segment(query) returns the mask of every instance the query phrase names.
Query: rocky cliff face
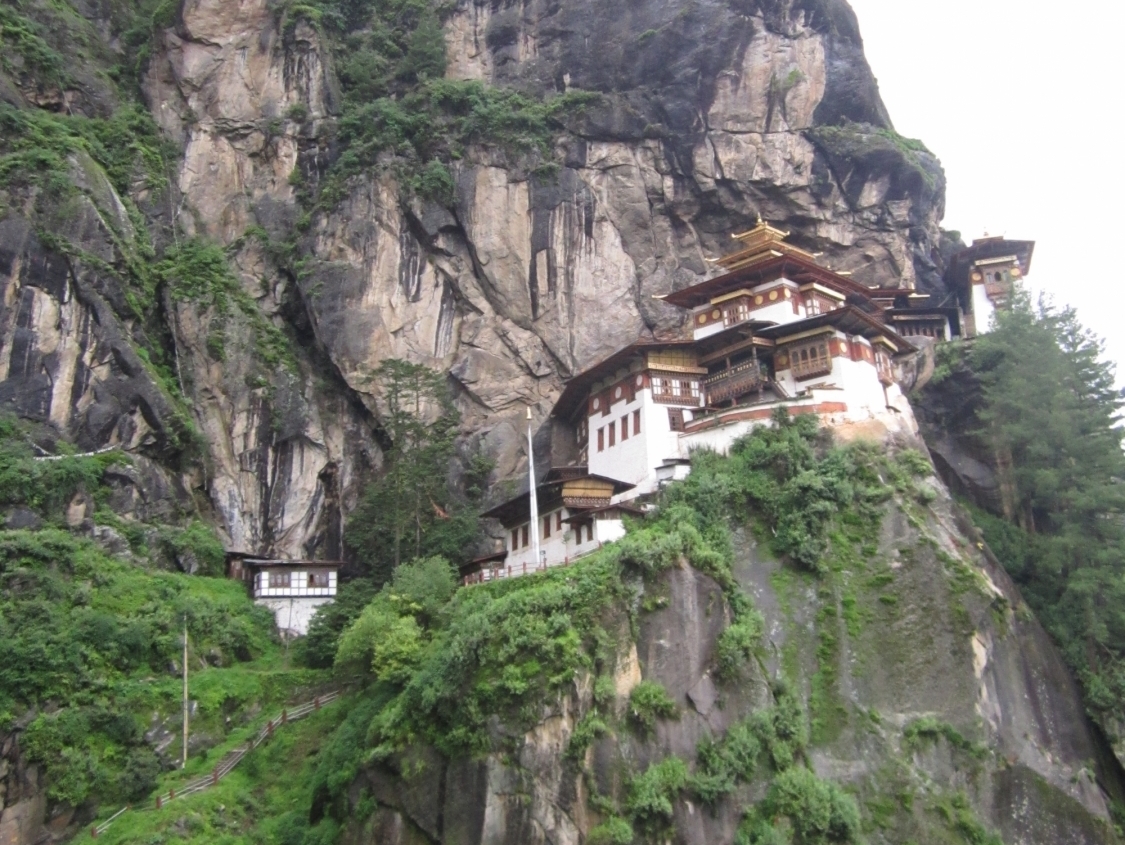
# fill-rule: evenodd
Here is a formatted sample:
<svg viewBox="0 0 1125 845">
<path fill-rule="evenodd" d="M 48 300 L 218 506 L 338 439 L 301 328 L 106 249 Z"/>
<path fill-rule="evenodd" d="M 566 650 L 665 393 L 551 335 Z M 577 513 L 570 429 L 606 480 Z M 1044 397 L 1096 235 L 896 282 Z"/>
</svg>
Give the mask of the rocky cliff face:
<svg viewBox="0 0 1125 845">
<path fill-rule="evenodd" d="M 863 54 L 856 19 L 844 1 L 643 3 L 622 11 L 611 3 L 459 3 L 445 22 L 449 77 L 517 88 L 534 96 L 583 89 L 602 95 L 558 136 L 559 169 L 544 175 L 486 145 L 471 146 L 454 166 L 455 192 L 448 206 L 408 199 L 389 167 L 351 180 L 339 206 L 304 217 L 292 173 L 316 177 L 335 156 L 331 133 L 340 98 L 330 46 L 318 29 L 263 0 L 236 4 L 185 0 L 142 69 L 148 109 L 179 151 L 165 163 L 171 183 L 161 192 L 133 183 L 132 198 L 145 213 L 149 231 L 137 231 L 114 188 L 92 160 L 73 160 L 79 207 L 6 218 L 6 291 L 0 390 L 10 407 L 60 426 L 90 449 L 116 443 L 165 458 L 180 447 L 184 430 L 170 440 L 171 400 L 130 346 L 137 329 L 127 301 L 129 263 L 180 238 L 200 235 L 227 247 L 242 290 L 264 318 L 289 336 L 298 365 L 285 372 L 256 363 L 248 350 L 252 326 L 236 319 L 224 329 L 230 351 L 220 362 L 211 351 L 216 309 L 195 302 L 165 301 L 159 327 L 174 348 L 176 374 L 204 443 L 197 470 L 161 486 L 201 492 L 235 548 L 286 555 L 339 555 L 341 514 L 379 454 L 371 433 L 379 411 L 368 376 L 380 360 L 397 356 L 448 371 L 459 387 L 466 432 L 497 460 L 497 477 L 513 476 L 525 460 L 518 431 L 525 404 L 544 419 L 564 379 L 633 339 L 678 326 L 679 314 L 652 297 L 701 280 L 732 234 L 761 216 L 793 229 L 796 242 L 825 254 L 825 262 L 874 284 L 931 287 L 940 283 L 943 174 L 935 158 L 895 136 Z M 96 115 L 109 95 L 80 79 L 66 95 Z M 276 252 L 299 229 L 300 273 Z M 107 11 L 89 8 L 89 39 L 111 29 Z M 66 244 L 58 253 L 34 238 L 43 225 Z"/>
<path fill-rule="evenodd" d="M 163 318 L 175 348 L 177 373 L 205 445 L 201 469 L 169 484 L 203 492 L 234 548 L 289 555 L 339 555 L 341 513 L 379 454 L 370 432 L 378 409 L 367 375 L 384 357 L 402 357 L 448 371 L 458 384 L 466 429 L 498 460 L 498 477 L 512 476 L 524 462 L 518 421 L 526 404 L 544 417 L 565 378 L 627 342 L 677 325 L 680 316 L 652 298 L 707 276 L 707 260 L 724 252 L 727 236 L 761 215 L 792 228 L 797 242 L 823 252 L 831 265 L 881 285 L 938 284 L 943 178 L 938 162 L 895 137 L 865 62 L 854 16 L 844 2 L 635 3 L 625 15 L 614 4 L 460 3 L 446 22 L 449 77 L 513 86 L 537 95 L 570 88 L 604 94 L 559 140 L 560 170 L 538 178 L 489 147 L 471 147 L 455 167 L 456 191 L 449 207 L 406 199 L 390 170 L 354 179 L 337 209 L 313 215 L 301 240 L 302 271 L 293 275 L 269 247 L 289 237 L 303 212 L 290 177 L 295 168 L 314 174 L 334 155 L 326 138 L 340 99 L 328 44 L 312 24 L 291 22 L 264 0 L 237 4 L 187 0 L 147 64 L 143 86 L 149 107 L 165 134 L 181 146 L 166 197 L 137 192 L 160 242 L 197 233 L 229 247 L 240 284 L 267 320 L 289 332 L 300 364 L 293 372 L 264 372 L 247 352 L 247 324 L 226 328 L 235 353 L 220 362 L 207 352 L 214 312 L 191 302 L 168 302 Z M 71 430 L 87 446 L 161 444 L 173 413 L 129 348 L 129 312 L 97 266 L 73 259 L 76 251 L 122 265 L 122 241 L 154 235 L 132 231 L 111 185 L 81 161 L 85 205 L 60 232 L 73 246 L 66 261 L 35 242 L 25 224 L 9 219 L 16 249 L 7 263 L 7 323 L 3 360 L 6 394 L 19 408 Z"/>
<path fill-rule="evenodd" d="M 620 625 L 614 680 L 616 700 L 605 717 L 612 727 L 578 756 L 567 751 L 593 705 L 593 679 L 580 675 L 569 693 L 545 705 L 533 730 L 515 736 L 499 723 L 492 735 L 506 749 L 478 759 L 447 759 L 427 750 L 369 767 L 351 788 L 353 810 L 376 803 L 372 815 L 356 812 L 344 840 L 349 843 L 550 843 L 580 845 L 606 817 L 607 805 L 626 806 L 632 777 L 673 754 L 700 769 L 699 742 L 726 734 L 741 720 L 775 702 L 770 683 L 786 675 L 798 699 L 809 702 L 813 725 L 809 761 L 817 775 L 846 785 L 864 807 L 866 842 L 986 842 L 988 829 L 998 832 L 1005 844 L 1117 842 L 1109 822 L 1109 803 L 1122 783 L 1086 720 L 1076 687 L 1046 634 L 1029 614 L 1017 591 L 936 478 L 927 483 L 935 498 L 922 513 L 906 502 L 886 508 L 879 540 L 823 580 L 797 576 L 748 533 L 735 534 L 735 577 L 765 618 L 762 659 L 735 680 L 716 672 L 719 636 L 730 623 L 730 610 L 718 583 L 684 563 L 653 579 L 637 580 L 639 625 Z M 757 779 L 708 804 L 690 790 L 674 798 L 667 832 L 652 840 L 688 845 L 732 843 L 744 808 L 763 799 L 766 787 Z M 629 694 L 642 680 L 662 684 L 680 709 L 648 735 L 628 726 Z"/>
</svg>

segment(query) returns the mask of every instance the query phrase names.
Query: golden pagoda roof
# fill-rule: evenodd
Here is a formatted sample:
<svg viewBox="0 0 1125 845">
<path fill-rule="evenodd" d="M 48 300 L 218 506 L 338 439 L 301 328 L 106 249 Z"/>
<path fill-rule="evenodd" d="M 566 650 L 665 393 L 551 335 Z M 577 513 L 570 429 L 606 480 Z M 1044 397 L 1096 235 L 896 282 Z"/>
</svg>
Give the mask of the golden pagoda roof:
<svg viewBox="0 0 1125 845">
<path fill-rule="evenodd" d="M 795 255 L 811 261 L 815 260 L 813 255 L 785 242 L 790 233 L 773 227 L 759 217 L 756 227 L 748 231 L 732 235 L 732 239 L 741 242 L 742 248 L 712 262 L 730 271 L 745 268 L 769 259 L 786 255 Z"/>
</svg>

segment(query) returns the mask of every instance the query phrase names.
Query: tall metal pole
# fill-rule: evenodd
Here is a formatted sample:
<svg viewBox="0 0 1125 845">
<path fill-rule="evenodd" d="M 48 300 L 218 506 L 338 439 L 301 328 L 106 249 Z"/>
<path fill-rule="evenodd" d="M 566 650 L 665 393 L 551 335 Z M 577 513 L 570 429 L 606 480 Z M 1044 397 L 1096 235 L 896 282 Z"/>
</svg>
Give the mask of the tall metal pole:
<svg viewBox="0 0 1125 845">
<path fill-rule="evenodd" d="M 183 731 L 182 760 L 181 768 L 186 768 L 188 753 L 189 721 L 188 676 L 188 634 L 186 614 L 184 618 L 183 635 Z"/>
<path fill-rule="evenodd" d="M 534 560 L 536 568 L 540 565 L 540 542 L 538 520 L 538 510 L 535 469 L 534 462 L 532 430 L 532 416 L 530 406 L 527 410 L 528 432 L 529 482 L 530 510 L 530 522 Z"/>
</svg>

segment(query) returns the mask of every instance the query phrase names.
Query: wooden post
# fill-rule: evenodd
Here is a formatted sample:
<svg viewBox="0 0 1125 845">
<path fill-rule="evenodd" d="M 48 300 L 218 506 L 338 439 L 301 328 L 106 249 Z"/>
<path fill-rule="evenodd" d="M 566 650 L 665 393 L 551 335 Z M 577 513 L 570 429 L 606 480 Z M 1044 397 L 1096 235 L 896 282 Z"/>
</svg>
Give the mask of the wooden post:
<svg viewBox="0 0 1125 845">
<path fill-rule="evenodd" d="M 162 808 L 162 796 L 158 795 L 156 798 L 156 809 L 158 810 Z"/>
<path fill-rule="evenodd" d="M 174 800 L 175 796 L 175 794 L 174 789 L 170 789 L 169 792 L 169 800 Z"/>
<path fill-rule="evenodd" d="M 321 706 L 319 696 L 315 697 L 314 698 L 314 710 L 319 710 Z"/>
<path fill-rule="evenodd" d="M 272 737 L 274 730 L 274 725 L 271 719 L 267 724 L 267 736 Z"/>
<path fill-rule="evenodd" d="M 757 391 L 758 395 L 758 401 L 761 402 L 763 398 L 763 390 L 764 386 L 757 354 L 757 347 L 752 345 L 752 359 L 757 380 L 758 387 Z"/>
<path fill-rule="evenodd" d="M 285 725 L 288 721 L 288 719 L 287 710 L 283 710 L 281 717 L 281 723 Z"/>
<path fill-rule="evenodd" d="M 91 838 L 96 839 L 98 836 L 98 829 L 96 825 L 92 825 L 90 833 Z"/>
<path fill-rule="evenodd" d="M 212 771 L 212 785 L 217 785 L 219 781 L 218 765 Z"/>
</svg>

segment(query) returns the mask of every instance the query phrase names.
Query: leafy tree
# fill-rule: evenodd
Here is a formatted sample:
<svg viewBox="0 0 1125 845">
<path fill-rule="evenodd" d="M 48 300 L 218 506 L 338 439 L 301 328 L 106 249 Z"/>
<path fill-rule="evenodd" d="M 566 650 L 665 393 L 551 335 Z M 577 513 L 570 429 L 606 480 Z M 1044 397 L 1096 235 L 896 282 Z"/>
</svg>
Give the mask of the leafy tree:
<svg viewBox="0 0 1125 845">
<path fill-rule="evenodd" d="M 335 659 L 336 670 L 350 674 L 369 674 L 377 680 L 401 685 L 410 679 L 420 660 L 429 635 L 425 629 L 436 620 L 439 611 L 451 598 L 457 587 L 456 574 L 448 561 L 438 556 L 406 563 L 396 571 L 394 578 L 364 609 L 341 636 Z"/>
<path fill-rule="evenodd" d="M 341 634 L 362 612 L 375 596 L 379 589 L 371 578 L 357 578 L 341 584 L 333 601 L 318 608 L 310 623 L 307 637 L 298 641 L 304 664 L 311 668 L 331 668 L 334 663 Z"/>
<path fill-rule="evenodd" d="M 387 444 L 383 473 L 367 487 L 347 526 L 346 539 L 371 571 L 377 585 L 386 581 L 403 560 L 441 554 L 458 561 L 473 547 L 478 529 L 476 503 L 482 483 L 472 472 L 482 467 L 479 461 L 472 462 L 466 484 L 468 495 L 459 494 L 450 480 L 455 454 L 455 439 L 460 418 L 443 375 L 424 366 L 396 359 L 385 360 L 374 373 L 383 411 L 383 431 Z"/>
</svg>

